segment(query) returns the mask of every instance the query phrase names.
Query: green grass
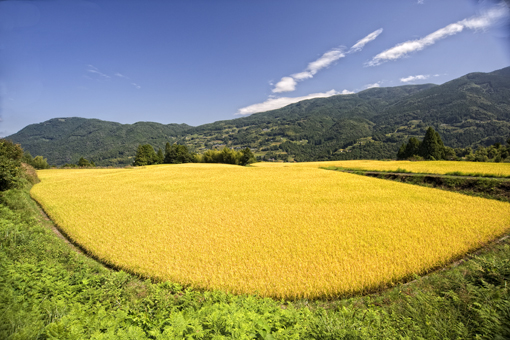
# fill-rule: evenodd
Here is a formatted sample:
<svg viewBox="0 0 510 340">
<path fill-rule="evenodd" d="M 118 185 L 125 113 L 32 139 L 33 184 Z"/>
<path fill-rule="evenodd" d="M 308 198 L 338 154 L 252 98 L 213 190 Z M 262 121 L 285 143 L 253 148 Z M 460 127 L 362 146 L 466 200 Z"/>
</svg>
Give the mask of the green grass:
<svg viewBox="0 0 510 340">
<path fill-rule="evenodd" d="M 455 172 L 448 172 L 444 175 L 455 176 L 475 177 L 479 177 L 498 178 L 510 178 L 510 176 L 501 174 L 481 173 L 468 173 L 457 171 L 453 171 Z"/>
<path fill-rule="evenodd" d="M 169 282 L 155 284 L 124 272 L 113 271 L 72 250 L 48 228 L 50 224 L 42 218 L 26 189 L 0 193 L 0 339 L 458 339 L 504 339 L 510 337 L 510 294 L 508 286 L 510 279 L 510 245 L 508 240 L 492 246 L 483 254 L 472 258 L 455 268 L 435 273 L 412 282 L 374 295 L 334 301 L 278 301 L 245 295 L 237 296 L 218 291 L 204 292 L 188 290 Z"/>
</svg>

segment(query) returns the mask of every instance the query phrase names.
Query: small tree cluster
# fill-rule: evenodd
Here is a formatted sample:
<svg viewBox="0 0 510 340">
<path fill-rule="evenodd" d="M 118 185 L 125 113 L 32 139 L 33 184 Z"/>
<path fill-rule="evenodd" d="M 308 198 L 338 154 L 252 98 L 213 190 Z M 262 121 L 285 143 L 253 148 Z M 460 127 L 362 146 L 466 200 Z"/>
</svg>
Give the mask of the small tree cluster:
<svg viewBox="0 0 510 340">
<path fill-rule="evenodd" d="M 77 163 L 67 163 L 61 166 L 63 168 L 75 168 L 79 167 L 83 168 L 88 167 L 94 167 L 96 166 L 94 162 L 95 161 L 90 161 L 84 158 L 85 157 L 80 157 L 80 158 Z"/>
<path fill-rule="evenodd" d="M 176 164 L 185 163 L 196 162 L 195 158 L 195 154 L 190 152 L 186 146 L 177 144 L 171 145 L 168 142 L 165 147 L 165 153 L 159 148 L 157 153 L 152 146 L 148 144 L 143 145 L 139 145 L 136 153 L 135 158 L 134 165 L 139 166 L 159 164 Z"/>
<path fill-rule="evenodd" d="M 403 144 L 399 150 L 397 155 L 397 159 L 414 159 L 441 160 L 460 160 L 464 159 L 469 161 L 486 162 L 495 162 L 510 161 L 510 137 L 507 141 L 507 146 L 498 143 L 485 147 L 479 146 L 475 152 L 471 147 L 463 148 L 451 148 L 444 145 L 438 133 L 430 126 L 422 142 L 412 136 L 408 142 Z"/>
<path fill-rule="evenodd" d="M 201 155 L 199 161 L 205 163 L 214 163 L 235 164 L 244 166 L 256 162 L 255 156 L 251 150 L 252 149 L 246 148 L 239 151 L 236 151 L 227 147 L 225 147 L 221 150 L 212 149 L 214 150 L 208 150 Z"/>
<path fill-rule="evenodd" d="M 189 151 L 185 145 L 173 144 L 167 143 L 165 147 L 165 153 L 163 154 L 160 149 L 157 154 L 154 150 L 153 147 L 148 144 L 139 146 L 135 158 L 134 165 L 138 166 L 158 164 L 170 164 L 193 163 L 220 163 L 241 165 L 245 165 L 256 162 L 253 152 L 248 148 L 238 151 L 225 147 L 221 150 L 214 149 L 205 151 L 202 155 L 199 155 Z"/>
<path fill-rule="evenodd" d="M 133 164 L 136 166 L 141 166 L 159 164 L 163 163 L 163 159 L 161 158 L 162 154 L 161 150 L 158 150 L 158 153 L 155 152 L 153 147 L 148 144 L 143 145 L 139 145 L 136 152 L 135 159 Z"/>
<path fill-rule="evenodd" d="M 510 137 L 507 141 L 507 146 L 503 145 L 500 143 L 496 143 L 487 147 L 478 147 L 475 151 L 470 147 L 462 149 L 463 148 L 455 149 L 455 151 L 459 157 L 464 157 L 467 161 L 486 162 L 510 162 Z"/>
<path fill-rule="evenodd" d="M 401 160 L 406 159 L 414 158 L 430 160 L 438 160 L 447 159 L 447 158 L 451 152 L 449 148 L 445 147 L 438 132 L 437 132 L 431 127 L 429 127 L 422 142 L 414 137 L 411 137 L 408 142 L 403 144 L 400 148 L 397 154 L 397 159 Z"/>
<path fill-rule="evenodd" d="M 188 148 L 184 145 L 180 145 L 176 144 L 171 145 L 168 142 L 165 147 L 165 153 L 163 163 L 168 164 L 173 164 L 190 163 L 197 162 L 196 155 L 193 153 L 189 152 Z"/>
<path fill-rule="evenodd" d="M 40 170 L 41 169 L 46 169 L 50 168 L 50 166 L 47 161 L 47 159 L 42 156 L 37 156 L 33 158 L 29 151 L 25 151 L 22 157 L 22 162 L 27 164 L 30 165 L 36 169 Z"/>
<path fill-rule="evenodd" d="M 15 144 L 11 141 L 0 139 L 0 191 L 4 191 L 13 188 L 17 187 L 20 183 L 20 176 L 22 172 L 21 167 L 21 162 L 23 155 L 23 150 L 19 144 Z"/>
<path fill-rule="evenodd" d="M 77 163 L 77 166 L 80 167 L 95 167 L 95 163 L 86 159 L 83 157 L 81 157 Z"/>
</svg>

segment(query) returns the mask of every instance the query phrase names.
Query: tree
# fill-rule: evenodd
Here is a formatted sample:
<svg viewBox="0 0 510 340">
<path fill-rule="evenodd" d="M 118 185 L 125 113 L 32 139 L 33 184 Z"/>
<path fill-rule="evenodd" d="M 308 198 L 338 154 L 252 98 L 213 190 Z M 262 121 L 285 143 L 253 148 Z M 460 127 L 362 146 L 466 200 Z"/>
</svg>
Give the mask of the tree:
<svg viewBox="0 0 510 340">
<path fill-rule="evenodd" d="M 244 166 L 248 164 L 256 162 L 256 160 L 255 156 L 249 147 L 246 148 L 240 151 L 239 164 Z"/>
<path fill-rule="evenodd" d="M 35 169 L 46 169 L 50 168 L 50 165 L 48 163 L 46 158 L 43 158 L 43 156 L 36 156 L 33 160 L 31 164 Z"/>
<path fill-rule="evenodd" d="M 455 151 L 453 148 L 449 147 L 445 147 L 444 150 L 444 159 L 447 160 L 457 160 L 457 156 Z"/>
<path fill-rule="evenodd" d="M 420 144 L 421 144 L 419 140 L 415 137 L 411 137 L 406 145 L 406 143 L 404 143 L 401 147 L 397 155 L 397 159 L 408 159 L 414 156 L 418 156 L 419 154 Z"/>
<path fill-rule="evenodd" d="M 419 150 L 419 155 L 425 159 L 432 160 L 438 160 L 443 159 L 444 151 L 444 145 L 438 133 L 431 127 L 429 127 L 422 142 L 421 142 Z"/>
<path fill-rule="evenodd" d="M 24 153 L 22 157 L 22 162 L 33 166 L 33 158 L 29 151 L 24 151 Z"/>
<path fill-rule="evenodd" d="M 83 157 L 81 157 L 77 163 L 78 166 L 81 167 L 90 167 L 91 165 L 89 161 Z"/>
<path fill-rule="evenodd" d="M 447 158 L 450 159 L 455 159 L 455 153 L 453 149 L 445 147 L 438 132 L 437 132 L 431 127 L 429 127 L 422 142 L 414 137 L 410 138 L 407 144 L 405 143 L 401 146 L 397 154 L 397 159 L 407 159 L 418 156 L 428 160 L 439 160 Z"/>
<path fill-rule="evenodd" d="M 11 141 L 0 139 L 0 191 L 4 191 L 19 186 L 20 180 L 19 179 L 22 171 L 21 168 L 21 160 L 23 156 L 23 150 L 19 144 L 15 144 Z"/>
<path fill-rule="evenodd" d="M 152 146 L 148 144 L 144 144 L 146 145 L 139 145 L 136 152 L 135 157 L 134 165 L 137 166 L 143 166 L 148 165 L 157 164 L 157 156 Z"/>
<path fill-rule="evenodd" d="M 406 158 L 408 158 L 419 155 L 419 151 L 421 143 L 417 138 L 413 137 L 411 137 L 406 147 L 405 154 L 406 154 Z"/>
<path fill-rule="evenodd" d="M 235 151 L 227 147 L 224 147 L 221 152 L 222 163 L 229 164 L 238 164 L 237 160 L 236 153 Z"/>
<path fill-rule="evenodd" d="M 162 150 L 160 149 L 162 148 L 158 148 L 157 157 L 157 164 L 163 164 L 164 162 L 164 154 Z"/>
<path fill-rule="evenodd" d="M 218 158 L 219 152 L 216 150 L 208 150 L 203 153 L 201 158 L 201 162 L 206 163 L 219 163 Z"/>
<path fill-rule="evenodd" d="M 175 144 L 171 145 L 168 142 L 165 148 L 165 152 L 164 163 L 168 164 L 172 164 L 189 163 L 195 162 L 195 158 L 193 154 L 189 152 L 188 148 L 184 145 Z"/>
</svg>

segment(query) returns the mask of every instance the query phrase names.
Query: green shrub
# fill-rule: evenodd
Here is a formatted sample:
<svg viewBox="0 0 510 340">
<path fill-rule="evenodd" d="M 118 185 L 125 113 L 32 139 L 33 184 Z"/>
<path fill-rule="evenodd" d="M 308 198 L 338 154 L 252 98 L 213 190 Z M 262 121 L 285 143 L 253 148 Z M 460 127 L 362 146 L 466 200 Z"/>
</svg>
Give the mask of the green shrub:
<svg viewBox="0 0 510 340">
<path fill-rule="evenodd" d="M 19 187 L 22 172 L 21 167 L 21 160 L 23 156 L 23 151 L 19 144 L 15 144 L 12 142 L 4 139 L 0 139 L 0 191 L 4 191 L 12 188 Z"/>
</svg>

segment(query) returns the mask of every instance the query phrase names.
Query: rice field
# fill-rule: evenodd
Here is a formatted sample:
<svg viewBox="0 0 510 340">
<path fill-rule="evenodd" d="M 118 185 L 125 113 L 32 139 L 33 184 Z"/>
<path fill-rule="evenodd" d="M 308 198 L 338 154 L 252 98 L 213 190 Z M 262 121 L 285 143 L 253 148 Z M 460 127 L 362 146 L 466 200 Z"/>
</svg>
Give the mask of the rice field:
<svg viewBox="0 0 510 340">
<path fill-rule="evenodd" d="M 139 274 L 203 289 L 216 289 L 285 299 L 333 297 L 365 292 L 385 287 L 443 265 L 510 231 L 510 209 L 507 203 L 345 173 L 322 170 L 315 165 L 301 163 L 296 165 L 283 164 L 278 166 L 261 164 L 251 167 L 215 164 L 163 165 L 129 169 L 83 169 L 38 171 L 41 182 L 32 188 L 31 194 L 44 208 L 56 224 L 76 242 L 103 261 Z"/>
<path fill-rule="evenodd" d="M 468 174 L 489 174 L 499 176 L 510 176 L 510 163 L 471 162 L 461 161 L 388 161 L 366 160 L 350 160 L 346 161 L 332 161 L 316 162 L 294 163 L 257 163 L 253 166 L 262 167 L 280 167 L 284 166 L 303 167 L 309 167 L 314 168 L 334 166 L 352 169 L 382 171 L 394 171 L 401 169 L 416 173 L 445 174 L 451 172 L 460 172 Z"/>
</svg>

